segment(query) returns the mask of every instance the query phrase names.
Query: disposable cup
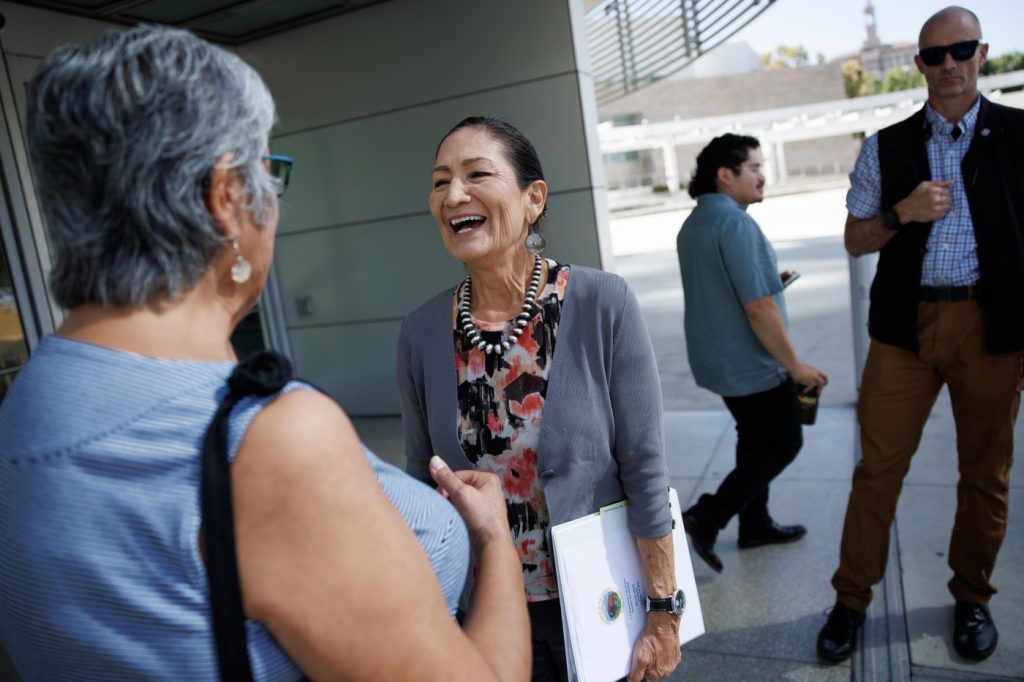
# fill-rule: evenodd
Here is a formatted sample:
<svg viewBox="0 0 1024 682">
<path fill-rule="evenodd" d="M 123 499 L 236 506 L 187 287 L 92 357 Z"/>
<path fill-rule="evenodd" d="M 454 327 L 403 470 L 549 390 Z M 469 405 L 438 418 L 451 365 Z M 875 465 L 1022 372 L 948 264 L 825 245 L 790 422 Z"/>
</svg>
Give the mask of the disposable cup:
<svg viewBox="0 0 1024 682">
<path fill-rule="evenodd" d="M 806 386 L 797 383 L 798 398 L 800 406 L 801 418 L 802 425 L 815 425 L 820 397 L 820 390 L 817 386 L 805 393 Z"/>
</svg>

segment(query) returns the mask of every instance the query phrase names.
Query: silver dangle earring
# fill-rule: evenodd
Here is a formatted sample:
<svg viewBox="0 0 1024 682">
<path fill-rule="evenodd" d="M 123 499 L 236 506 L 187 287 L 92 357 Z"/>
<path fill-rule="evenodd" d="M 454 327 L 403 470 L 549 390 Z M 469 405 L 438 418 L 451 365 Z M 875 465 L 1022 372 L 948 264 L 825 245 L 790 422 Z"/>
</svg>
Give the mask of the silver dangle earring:
<svg viewBox="0 0 1024 682">
<path fill-rule="evenodd" d="M 231 269 L 231 277 L 234 282 L 238 284 L 244 284 L 250 279 L 252 272 L 252 265 L 241 255 L 237 240 L 232 240 L 232 245 L 235 256 L 235 262 Z"/>
<path fill-rule="evenodd" d="M 525 245 L 528 251 L 535 256 L 541 254 L 546 247 L 546 242 L 543 236 L 536 231 L 536 225 L 534 224 L 529 227 L 529 233 L 525 241 Z"/>
</svg>

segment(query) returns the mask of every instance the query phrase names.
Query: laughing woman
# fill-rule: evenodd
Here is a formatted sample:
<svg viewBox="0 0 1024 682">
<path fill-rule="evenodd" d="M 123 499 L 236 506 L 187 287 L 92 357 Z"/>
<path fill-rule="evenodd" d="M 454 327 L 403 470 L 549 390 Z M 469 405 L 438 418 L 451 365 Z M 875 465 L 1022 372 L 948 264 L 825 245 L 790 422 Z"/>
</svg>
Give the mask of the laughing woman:
<svg viewBox="0 0 1024 682">
<path fill-rule="evenodd" d="M 630 528 L 640 547 L 651 597 L 668 597 L 675 592 L 667 474 L 663 455 L 660 387 L 653 352 L 635 297 L 620 277 L 588 268 L 559 263 L 539 255 L 544 239 L 535 231 L 546 210 L 547 188 L 534 146 L 515 128 L 498 118 L 465 118 L 442 139 L 436 153 L 429 204 L 446 250 L 470 272 L 461 285 L 443 292 L 406 317 L 400 336 L 398 364 L 409 473 L 425 482 L 430 480 L 428 461 L 435 454 L 457 469 L 474 468 L 495 473 L 502 479 L 511 531 L 521 559 L 533 637 L 533 680 L 567 679 L 556 578 L 548 531 L 550 526 L 595 512 L 602 506 L 627 498 Z M 669 675 L 679 662 L 678 614 L 652 611 L 635 648 L 629 680 L 658 679 Z"/>
</svg>

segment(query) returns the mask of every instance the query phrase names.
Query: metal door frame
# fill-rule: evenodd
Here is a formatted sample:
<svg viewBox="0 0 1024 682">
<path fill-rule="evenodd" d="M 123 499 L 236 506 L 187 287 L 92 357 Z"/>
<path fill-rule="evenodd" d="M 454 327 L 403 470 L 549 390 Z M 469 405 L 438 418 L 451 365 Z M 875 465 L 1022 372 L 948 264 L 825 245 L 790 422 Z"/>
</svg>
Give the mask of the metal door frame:
<svg viewBox="0 0 1024 682">
<path fill-rule="evenodd" d="M 51 300 L 45 281 L 50 268 L 50 256 L 29 166 L 26 149 L 14 98 L 14 88 L 3 44 L 0 38 L 0 187 L 3 193 L 3 203 L 0 207 L 0 234 L 10 269 L 15 296 L 29 353 L 33 352 L 41 337 L 53 331 L 63 318 L 63 311 Z"/>
</svg>

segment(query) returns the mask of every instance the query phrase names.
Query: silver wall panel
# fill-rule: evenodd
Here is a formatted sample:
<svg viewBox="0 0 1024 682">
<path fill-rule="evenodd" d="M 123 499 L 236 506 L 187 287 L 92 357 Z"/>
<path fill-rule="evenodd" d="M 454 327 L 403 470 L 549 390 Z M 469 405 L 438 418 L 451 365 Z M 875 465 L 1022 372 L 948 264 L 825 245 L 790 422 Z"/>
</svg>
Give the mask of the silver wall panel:
<svg viewBox="0 0 1024 682">
<path fill-rule="evenodd" d="M 457 284 L 465 274 L 461 265 L 445 253 L 431 219 L 426 214 L 420 219 L 399 220 L 380 230 L 380 224 L 286 236 L 279 239 L 275 257 L 288 316 L 291 344 L 299 374 L 327 390 L 352 415 L 397 414 L 398 396 L 395 386 L 395 359 L 398 332 L 403 316 L 442 290 Z M 597 243 L 581 239 L 575 226 L 592 221 L 593 197 L 585 191 L 553 197 L 550 204 L 551 220 L 545 231 L 549 255 L 565 262 L 597 266 Z M 331 275 L 358 264 L 366 277 L 349 285 Z M 310 296 L 314 303 L 315 315 L 303 318 L 296 314 L 295 297 Z M 564 258 L 560 254 L 570 251 L 581 252 L 580 240 L 590 245 L 591 258 Z M 454 352 L 450 347 L 437 352 Z"/>
<path fill-rule="evenodd" d="M 281 228 L 281 233 L 362 221 L 383 216 L 398 216 L 425 211 L 430 190 L 430 175 L 436 147 L 442 135 L 463 118 L 470 115 L 499 115 L 513 122 L 537 147 L 551 191 L 570 191 L 590 187 L 591 179 L 588 150 L 583 128 L 577 76 L 568 73 L 483 94 L 472 94 L 422 106 L 296 134 L 276 135 L 272 144 L 276 152 L 294 156 L 296 162 Z"/>
<path fill-rule="evenodd" d="M 601 268 L 602 264 L 594 230 L 594 199 L 590 189 L 572 192 L 549 195 L 548 214 L 542 225 L 542 232 L 547 243 L 545 254 L 559 261 Z"/>
<path fill-rule="evenodd" d="M 425 212 L 417 216 L 283 236 L 277 240 L 275 260 L 289 327 L 296 327 L 401 318 L 431 294 L 457 282 L 465 275 L 462 265 L 448 256 L 443 246 L 433 219 Z M 295 299 L 307 299 L 312 309 L 308 314 L 300 314 Z"/>
<path fill-rule="evenodd" d="M 2 38 L 5 51 L 12 54 L 26 56 L 43 57 L 60 44 L 88 42 L 98 36 L 103 30 L 114 27 L 123 29 L 122 25 L 103 22 L 29 7 L 10 2 L 0 2 L 0 12 L 6 20 Z"/>
<path fill-rule="evenodd" d="M 568 2 L 545 0 L 430 0 L 393 0 L 242 46 L 239 51 L 258 67 L 271 85 L 280 106 L 282 131 L 300 130 L 449 98 L 576 70 Z"/>
<path fill-rule="evenodd" d="M 449 256 L 443 247 L 433 219 L 425 213 L 419 216 L 281 236 L 277 241 L 275 259 L 288 327 L 292 329 L 307 327 L 400 319 L 434 294 L 459 282 L 466 275 L 463 266 Z M 548 244 L 547 254 L 558 260 L 597 267 L 600 263 L 597 247 L 587 228 L 593 221 L 593 199 L 589 192 L 581 191 L 551 196 L 544 231 Z"/>
<path fill-rule="evenodd" d="M 337 400 L 349 414 L 371 415 L 397 414 L 399 401 L 396 381 L 395 350 L 400 324 L 399 320 L 366 324 L 308 328 L 293 330 L 291 338 L 297 374 L 301 377 L 311 380 Z"/>
</svg>

